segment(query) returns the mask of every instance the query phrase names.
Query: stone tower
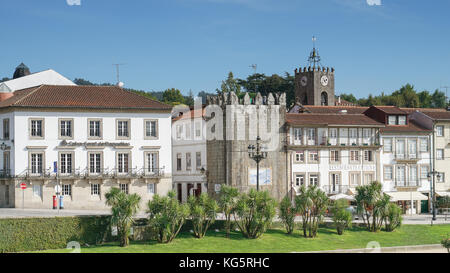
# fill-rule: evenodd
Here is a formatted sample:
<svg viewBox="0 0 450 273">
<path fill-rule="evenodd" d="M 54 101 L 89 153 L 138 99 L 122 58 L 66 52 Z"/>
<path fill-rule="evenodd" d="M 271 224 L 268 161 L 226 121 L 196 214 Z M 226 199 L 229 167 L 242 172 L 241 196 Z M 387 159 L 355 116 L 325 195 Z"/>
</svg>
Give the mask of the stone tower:
<svg viewBox="0 0 450 273">
<path fill-rule="evenodd" d="M 216 119 L 207 126 L 207 135 L 211 133 L 216 135 L 207 139 L 207 167 L 208 193 L 214 197 L 218 197 L 218 191 L 223 184 L 238 188 L 240 192 L 246 192 L 251 188 L 255 188 L 256 162 L 248 156 L 248 146 L 256 143 L 256 138 L 260 135 L 268 157 L 260 162 L 260 190 L 268 190 L 273 198 L 280 200 L 287 195 L 290 188 L 287 184 L 287 163 L 285 123 L 286 119 L 286 93 L 276 94 L 269 93 L 268 96 L 263 96 L 259 93 L 252 100 L 247 92 L 244 98 L 239 99 L 234 92 L 230 92 L 207 98 L 206 116 L 211 116 L 206 120 Z"/>
<path fill-rule="evenodd" d="M 316 37 L 313 37 L 313 49 L 308 59 L 309 66 L 301 68 L 295 70 L 295 86 L 296 102 L 305 105 L 328 106 L 335 106 L 335 87 L 334 68 L 323 67 L 320 62 L 321 58 L 315 46 Z"/>
<path fill-rule="evenodd" d="M 335 106 L 335 83 L 334 68 L 316 67 L 303 67 L 295 70 L 295 87 L 296 101 L 304 105 L 314 105 Z"/>
<path fill-rule="evenodd" d="M 23 63 L 20 64 L 20 65 L 16 67 L 13 77 L 13 79 L 15 79 L 26 76 L 30 75 L 30 69 Z"/>
</svg>

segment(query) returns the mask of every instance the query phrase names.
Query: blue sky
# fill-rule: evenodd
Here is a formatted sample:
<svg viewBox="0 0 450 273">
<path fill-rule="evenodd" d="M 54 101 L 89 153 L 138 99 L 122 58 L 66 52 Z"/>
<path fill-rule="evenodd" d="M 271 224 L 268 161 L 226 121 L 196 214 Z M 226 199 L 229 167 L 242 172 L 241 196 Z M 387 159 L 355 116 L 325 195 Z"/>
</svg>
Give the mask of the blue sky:
<svg viewBox="0 0 450 273">
<path fill-rule="evenodd" d="M 292 73 L 295 68 L 306 65 L 307 58 L 312 46 L 311 37 L 315 34 L 323 65 L 336 68 L 336 92 L 354 93 L 358 97 L 384 92 L 389 93 L 408 82 L 414 84 L 418 90 L 433 90 L 450 83 L 450 20 L 448 16 L 450 0 L 367 0 L 379 5 L 369 5 L 366 0 L 134 0 L 81 0 L 81 5 L 68 5 L 66 0 L 2 0 L 0 5 L 0 27 L 2 35 L 0 39 L 0 77 L 12 77 L 14 68 L 23 60 L 34 72 L 51 68 L 72 79 L 79 77 L 95 82 L 115 82 L 115 71 L 112 63 L 126 63 L 121 69 L 121 79 L 127 87 L 155 91 L 175 87 L 187 94 L 190 89 L 195 93 L 204 90 L 212 93 L 231 70 L 238 77 L 245 77 L 252 73 L 251 64 L 258 64 L 258 72 L 268 74 L 282 74 L 286 71 Z"/>
</svg>

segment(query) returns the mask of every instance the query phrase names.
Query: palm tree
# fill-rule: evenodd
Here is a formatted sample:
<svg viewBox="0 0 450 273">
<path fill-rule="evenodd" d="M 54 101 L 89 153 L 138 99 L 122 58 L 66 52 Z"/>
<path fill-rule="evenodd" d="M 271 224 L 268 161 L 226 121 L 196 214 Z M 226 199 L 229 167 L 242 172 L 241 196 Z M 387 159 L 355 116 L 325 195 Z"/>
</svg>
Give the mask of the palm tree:
<svg viewBox="0 0 450 273">
<path fill-rule="evenodd" d="M 141 198 L 138 194 L 133 194 L 129 195 L 117 188 L 112 188 L 109 192 L 105 194 L 106 201 L 106 205 L 111 206 L 111 225 L 117 226 L 118 237 L 121 247 L 125 247 L 129 245 L 129 239 L 130 231 L 131 227 L 134 222 L 133 216 L 136 214 L 139 209 Z"/>
<path fill-rule="evenodd" d="M 375 181 L 368 185 L 360 186 L 356 188 L 357 194 L 356 192 L 355 199 L 357 206 L 358 212 L 362 214 L 363 221 L 367 224 L 368 230 L 373 232 L 378 231 L 381 227 L 382 221 L 380 221 L 381 215 L 380 205 L 382 204 L 383 200 L 382 187 L 381 183 Z"/>
<path fill-rule="evenodd" d="M 238 200 L 239 194 L 239 192 L 237 188 L 232 187 L 224 185 L 223 185 L 220 190 L 220 196 L 218 201 L 220 209 L 224 213 L 225 219 L 226 232 L 226 236 L 229 237 L 230 233 L 231 223 L 231 218 L 233 211 L 235 208 Z"/>
</svg>

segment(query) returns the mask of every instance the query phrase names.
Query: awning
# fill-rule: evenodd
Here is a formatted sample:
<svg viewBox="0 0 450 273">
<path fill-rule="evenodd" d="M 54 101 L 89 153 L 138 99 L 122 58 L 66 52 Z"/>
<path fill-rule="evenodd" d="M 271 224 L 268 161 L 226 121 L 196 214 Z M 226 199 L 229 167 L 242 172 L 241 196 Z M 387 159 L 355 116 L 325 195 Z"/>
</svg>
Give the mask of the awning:
<svg viewBox="0 0 450 273">
<path fill-rule="evenodd" d="M 332 200 L 346 199 L 347 200 L 352 201 L 356 200 L 352 196 L 340 193 L 339 194 L 329 197 Z"/>
<path fill-rule="evenodd" d="M 450 197 L 450 192 L 436 192 L 437 196 L 443 197 L 447 196 Z"/>
<path fill-rule="evenodd" d="M 388 195 L 391 196 L 391 201 L 405 201 L 416 200 L 414 201 L 421 200 L 428 200 L 428 197 L 419 192 L 387 192 Z"/>
</svg>

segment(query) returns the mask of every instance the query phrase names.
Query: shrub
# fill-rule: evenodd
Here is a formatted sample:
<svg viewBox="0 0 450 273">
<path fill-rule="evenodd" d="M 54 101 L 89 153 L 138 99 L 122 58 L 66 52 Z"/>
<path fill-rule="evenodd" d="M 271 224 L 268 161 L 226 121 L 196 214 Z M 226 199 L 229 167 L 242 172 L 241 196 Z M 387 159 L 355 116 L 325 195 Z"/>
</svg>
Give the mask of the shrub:
<svg viewBox="0 0 450 273">
<path fill-rule="evenodd" d="M 248 194 L 245 193 L 241 195 L 237 203 L 234 215 L 237 225 L 239 229 L 245 237 L 253 239 L 258 238 L 264 233 L 271 224 L 276 213 L 276 201 L 271 197 L 267 191 L 258 191 L 251 189 Z"/>
<path fill-rule="evenodd" d="M 187 205 L 180 204 L 180 203 L 176 198 L 175 192 L 171 191 L 164 198 L 156 194 L 154 195 L 153 199 L 148 202 L 149 225 L 153 232 L 156 239 L 159 243 L 170 243 L 179 233 L 189 214 L 189 209 Z"/>
<path fill-rule="evenodd" d="M 288 197 L 284 197 L 279 206 L 279 216 L 286 229 L 287 234 L 291 234 L 294 230 L 295 226 L 295 219 L 297 211 L 295 206 L 293 206 L 291 201 Z"/>
<path fill-rule="evenodd" d="M 397 205 L 393 203 L 390 203 L 387 208 L 383 214 L 383 216 L 385 223 L 385 227 L 386 231 L 391 232 L 395 230 L 397 228 L 401 226 L 402 220 L 402 209 Z"/>
<path fill-rule="evenodd" d="M 219 206 L 225 217 L 225 225 L 226 233 L 227 237 L 229 237 L 231 225 L 231 216 L 236 206 L 239 195 L 238 189 L 229 186 L 223 185 L 221 188 L 218 203 L 219 201 Z"/>
<path fill-rule="evenodd" d="M 190 212 L 190 218 L 192 222 L 193 226 L 194 236 L 198 238 L 203 238 L 205 235 L 209 227 L 215 220 L 219 209 L 216 201 L 209 197 L 206 193 L 202 193 L 199 197 L 190 196 L 188 200 L 188 204 Z"/>
<path fill-rule="evenodd" d="M 352 224 L 352 214 L 351 212 L 347 210 L 348 206 L 348 201 L 343 199 L 340 199 L 335 201 L 333 206 L 331 210 L 333 215 L 333 217 L 332 218 L 336 226 L 337 232 L 340 236 L 341 235 L 343 234 L 346 228 L 351 228 Z"/>
<path fill-rule="evenodd" d="M 110 230 L 110 216 L 87 216 L 83 217 L 65 217 L 43 218 L 5 219 L 0 219 L 0 253 L 13 252 L 33 251 L 51 249 L 57 249 L 66 248 L 67 244 L 72 241 L 77 241 L 82 245 L 87 244 L 91 245 L 103 243 L 105 241 L 109 240 Z"/>
<path fill-rule="evenodd" d="M 448 237 L 444 239 L 441 242 L 442 246 L 447 249 L 448 253 L 450 253 L 450 237 Z"/>
<path fill-rule="evenodd" d="M 389 203 L 389 196 L 383 195 L 382 191 L 382 187 L 381 183 L 375 181 L 367 185 L 358 186 L 356 189 L 357 193 L 356 192 L 355 198 L 357 205 L 357 209 L 358 213 L 362 214 L 363 220 L 367 227 L 369 231 L 375 232 L 380 230 L 383 223 L 382 211 L 384 210 Z"/>
<path fill-rule="evenodd" d="M 105 194 L 106 205 L 111 206 L 111 225 L 117 226 L 117 232 L 119 241 L 121 247 L 125 247 L 129 245 L 130 230 L 134 222 L 133 218 L 139 209 L 139 204 L 141 200 L 140 196 L 136 194 L 129 195 L 125 193 L 118 188 L 112 188 L 109 192 Z"/>
<path fill-rule="evenodd" d="M 295 201 L 297 210 L 300 214 L 302 218 L 302 226 L 304 237 L 308 237 L 312 238 L 317 236 L 317 232 L 319 224 L 323 221 L 323 218 L 327 208 L 329 200 L 326 194 L 316 186 L 306 188 L 303 186 L 300 190 L 300 195 L 296 196 L 296 200 Z"/>
</svg>

